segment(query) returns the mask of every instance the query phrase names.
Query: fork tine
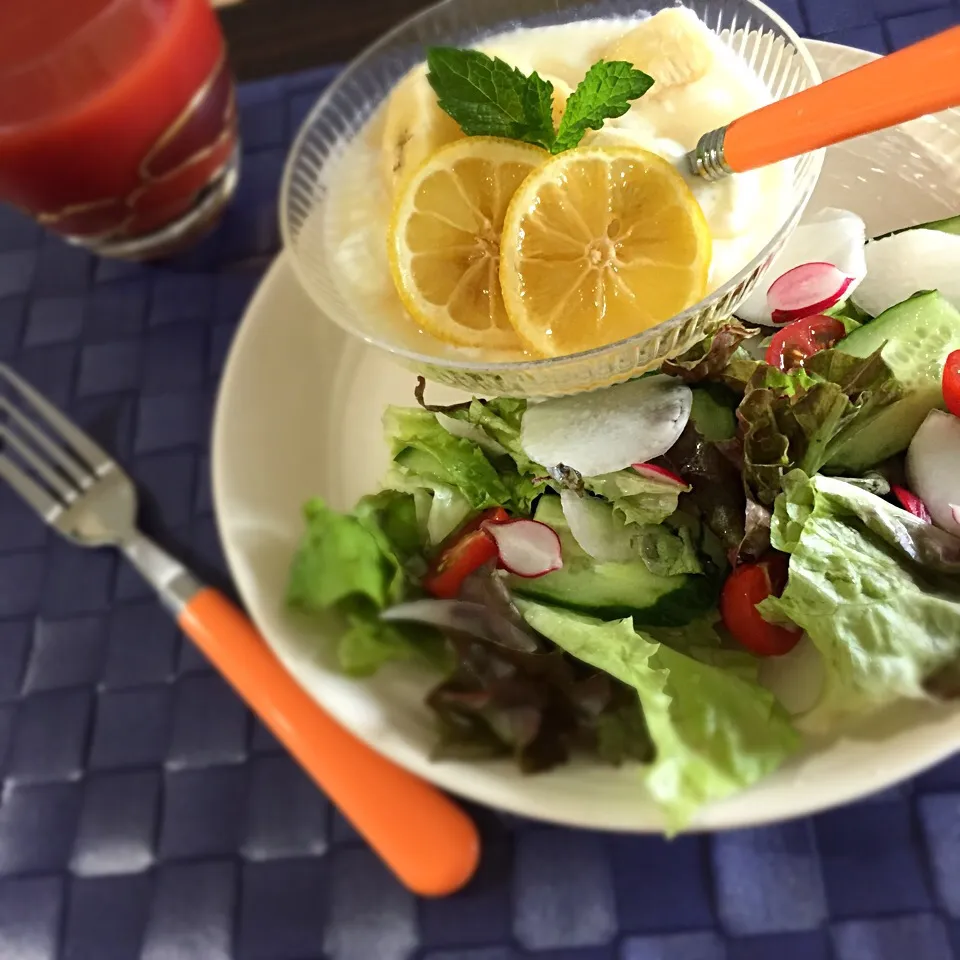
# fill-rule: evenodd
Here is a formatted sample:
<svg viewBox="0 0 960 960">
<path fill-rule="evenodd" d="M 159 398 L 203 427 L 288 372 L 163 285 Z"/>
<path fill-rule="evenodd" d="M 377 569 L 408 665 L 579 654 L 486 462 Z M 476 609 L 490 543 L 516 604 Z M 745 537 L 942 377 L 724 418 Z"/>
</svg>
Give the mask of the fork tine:
<svg viewBox="0 0 960 960">
<path fill-rule="evenodd" d="M 8 365 L 0 364 L 0 381 L 6 380 L 47 424 L 95 473 L 99 474 L 114 463 L 112 458 L 29 384 L 17 375 Z"/>
<path fill-rule="evenodd" d="M 79 492 L 66 478 L 56 472 L 43 457 L 39 456 L 23 439 L 7 427 L 0 426 L 0 439 L 7 448 L 17 453 L 22 460 L 35 472 L 48 488 L 52 492 L 63 502 L 67 503 L 76 498 Z"/>
<path fill-rule="evenodd" d="M 88 486 L 95 475 L 92 469 L 81 465 L 79 461 L 68 454 L 66 448 L 54 442 L 19 410 L 4 397 L 0 396 L 0 411 L 6 412 L 12 421 L 66 473 L 81 488 Z"/>
<path fill-rule="evenodd" d="M 0 455 L 0 476 L 46 521 L 51 521 L 63 508 L 54 498 L 31 479 L 7 457 Z"/>
</svg>

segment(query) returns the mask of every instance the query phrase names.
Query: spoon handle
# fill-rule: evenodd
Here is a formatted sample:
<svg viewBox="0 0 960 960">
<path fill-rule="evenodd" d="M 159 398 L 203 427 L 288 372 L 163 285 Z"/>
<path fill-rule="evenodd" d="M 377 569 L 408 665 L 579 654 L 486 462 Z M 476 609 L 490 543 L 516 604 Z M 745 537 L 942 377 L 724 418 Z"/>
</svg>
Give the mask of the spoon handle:
<svg viewBox="0 0 960 960">
<path fill-rule="evenodd" d="M 690 157 L 694 171 L 710 181 L 732 173 L 751 170 L 935 112 L 960 105 L 960 25 L 761 108 L 703 136 Z"/>
</svg>

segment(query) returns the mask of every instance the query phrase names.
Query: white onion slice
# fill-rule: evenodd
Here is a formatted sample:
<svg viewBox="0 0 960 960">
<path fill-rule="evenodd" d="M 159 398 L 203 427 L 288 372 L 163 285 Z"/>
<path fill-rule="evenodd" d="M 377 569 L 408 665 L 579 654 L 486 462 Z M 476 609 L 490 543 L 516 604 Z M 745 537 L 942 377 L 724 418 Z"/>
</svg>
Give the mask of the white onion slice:
<svg viewBox="0 0 960 960">
<path fill-rule="evenodd" d="M 515 649 L 526 650 L 531 648 L 531 637 L 506 618 L 480 603 L 455 599 L 422 599 L 392 606 L 381 614 L 381 619 L 390 622 L 411 622 L 422 623 L 442 629 L 451 629 L 482 639 L 497 641 L 507 638 Z"/>
<path fill-rule="evenodd" d="M 850 296 L 868 273 L 864 250 L 866 231 L 864 221 L 853 212 L 836 208 L 824 208 L 801 223 L 788 238 L 780 252 L 775 256 L 750 295 L 736 310 L 736 315 L 747 322 L 769 326 L 775 324 L 766 298 L 772 283 L 792 269 L 809 263 L 824 262 L 831 264 L 850 281 L 845 291 L 846 296 Z"/>
<path fill-rule="evenodd" d="M 857 306 L 875 317 L 921 290 L 938 290 L 943 297 L 960 310 L 960 236 L 934 230 L 915 229 L 871 242 L 865 248 L 867 276 L 852 298 Z"/>
<path fill-rule="evenodd" d="M 852 278 L 843 273 L 833 264 L 825 262 L 811 262 L 794 267 L 776 279 L 768 289 L 767 300 L 773 323 L 780 325 L 820 313 L 834 306 L 842 299 L 852 283 Z"/>
<path fill-rule="evenodd" d="M 796 646 L 783 656 L 761 658 L 759 666 L 759 682 L 773 693 L 791 716 L 805 714 L 814 708 L 820 699 L 824 684 L 825 674 L 823 658 L 808 636 L 804 635 Z"/>
<path fill-rule="evenodd" d="M 935 524 L 949 533 L 960 536 L 960 520 L 954 512 L 954 506 L 960 502 L 960 419 L 940 410 L 932 410 L 914 436 L 908 449 L 906 461 L 907 474 L 911 489 L 925 504 Z"/>
<path fill-rule="evenodd" d="M 501 565 L 511 573 L 526 578 L 536 578 L 561 568 L 563 564 L 560 539 L 556 532 L 546 524 L 535 520 L 518 519 L 499 523 L 483 523 L 482 528 L 496 543 Z"/>
<path fill-rule="evenodd" d="M 588 555 L 601 562 L 627 562 L 638 555 L 628 529 L 616 516 L 609 505 L 595 497 L 581 496 L 570 490 L 563 490 L 560 495 L 563 512 L 571 533 L 577 543 Z"/>
<path fill-rule="evenodd" d="M 508 452 L 500 443 L 489 435 L 480 425 L 460 420 L 438 411 L 435 415 L 438 422 L 447 432 L 456 437 L 469 440 L 475 443 L 486 452 L 496 455 L 503 455 Z"/>
<path fill-rule="evenodd" d="M 685 491 L 690 489 L 689 485 L 677 474 L 664 467 L 648 463 L 635 463 L 630 466 L 638 473 L 648 479 L 680 487 Z"/>
<path fill-rule="evenodd" d="M 587 478 L 621 470 L 635 463 L 651 460 L 669 451 L 688 422 L 692 401 L 691 389 L 675 378 L 658 375 L 642 378 L 584 394 L 548 400 L 528 407 L 523 419 L 520 441 L 524 451 L 534 462 L 550 467 L 560 464 L 571 468 Z"/>
</svg>

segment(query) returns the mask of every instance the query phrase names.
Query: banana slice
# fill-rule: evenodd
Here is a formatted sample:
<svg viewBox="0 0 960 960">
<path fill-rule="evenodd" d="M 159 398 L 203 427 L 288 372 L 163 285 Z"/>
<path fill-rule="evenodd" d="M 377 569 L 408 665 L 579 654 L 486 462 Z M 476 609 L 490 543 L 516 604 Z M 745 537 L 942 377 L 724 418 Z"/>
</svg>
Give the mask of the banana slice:
<svg viewBox="0 0 960 960">
<path fill-rule="evenodd" d="M 393 90 L 387 103 L 382 140 L 381 167 L 388 189 L 395 194 L 400 184 L 442 146 L 464 136 L 456 122 L 438 106 L 436 94 L 428 82 L 426 64 L 419 64 L 406 74 Z"/>
<path fill-rule="evenodd" d="M 648 95 L 659 95 L 669 88 L 694 82 L 705 76 L 713 65 L 714 53 L 709 32 L 693 12 L 683 8 L 664 9 L 641 23 L 605 49 L 604 58 L 611 60 L 625 60 L 652 76 L 656 82 Z"/>
</svg>

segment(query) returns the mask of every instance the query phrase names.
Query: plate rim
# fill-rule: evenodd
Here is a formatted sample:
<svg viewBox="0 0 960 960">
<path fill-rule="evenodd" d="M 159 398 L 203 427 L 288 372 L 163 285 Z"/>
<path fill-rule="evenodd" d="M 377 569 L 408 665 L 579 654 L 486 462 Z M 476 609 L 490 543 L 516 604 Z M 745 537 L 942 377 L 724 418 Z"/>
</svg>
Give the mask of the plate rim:
<svg viewBox="0 0 960 960">
<path fill-rule="evenodd" d="M 342 726 L 392 761 L 437 786 L 465 800 L 476 802 L 511 814 L 559 825 L 611 832 L 654 833 L 663 831 L 663 821 L 642 823 L 612 816 L 602 821 L 588 820 L 560 810 L 532 811 L 530 802 L 523 803 L 524 791 L 503 791 L 494 779 L 479 779 L 463 784 L 460 763 L 438 764 L 417 750 L 388 750 L 367 732 L 334 713 L 301 682 L 294 657 L 272 639 L 240 585 L 241 547 L 229 535 L 224 506 L 224 475 L 227 457 L 225 413 L 238 376 L 239 359 L 264 304 L 270 301 L 276 286 L 285 282 L 299 283 L 288 252 L 281 248 L 262 277 L 245 308 L 227 356 L 217 390 L 210 447 L 210 462 L 215 523 L 231 578 L 265 642 L 298 685 Z M 936 737 L 900 764 L 894 777 L 887 776 L 885 764 L 871 765 L 857 780 L 826 794 L 819 792 L 804 796 L 789 813 L 753 810 L 749 816 L 725 813 L 723 801 L 706 807 L 701 818 L 684 833 L 747 828 L 810 815 L 851 802 L 910 779 L 960 750 L 960 733 L 955 741 Z M 847 45 L 803 38 L 815 56 L 833 51 L 858 54 L 872 61 L 881 55 Z M 379 348 L 366 344 L 366 348 L 382 353 Z"/>
</svg>

